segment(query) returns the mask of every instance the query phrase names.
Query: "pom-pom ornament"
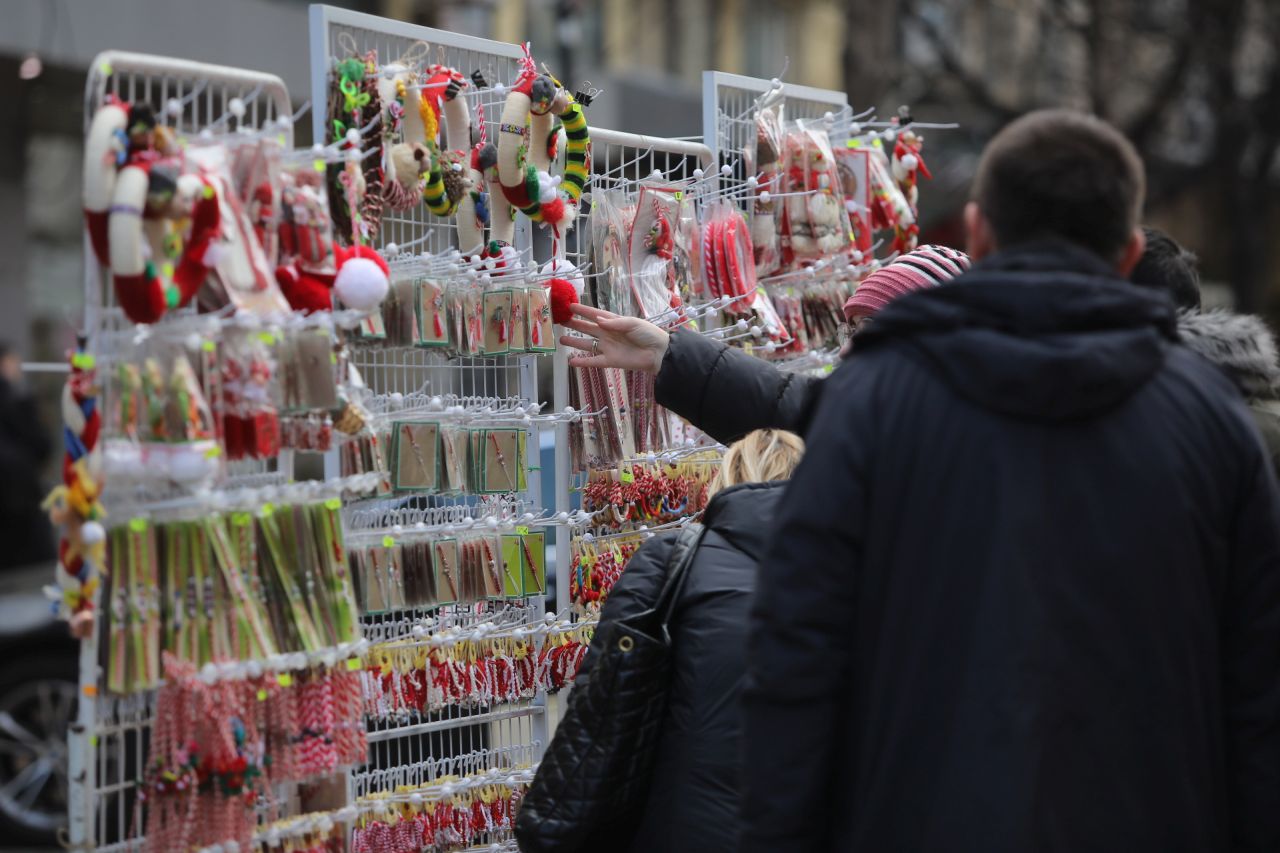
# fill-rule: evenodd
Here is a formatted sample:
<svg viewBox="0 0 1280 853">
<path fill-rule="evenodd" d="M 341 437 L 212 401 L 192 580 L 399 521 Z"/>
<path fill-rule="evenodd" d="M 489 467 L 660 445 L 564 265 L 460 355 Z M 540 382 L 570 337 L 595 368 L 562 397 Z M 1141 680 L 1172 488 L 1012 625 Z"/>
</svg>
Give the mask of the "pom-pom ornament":
<svg viewBox="0 0 1280 853">
<path fill-rule="evenodd" d="M 560 325 L 566 324 L 573 316 L 571 307 L 579 302 L 578 295 L 573 285 L 568 280 L 561 278 L 554 278 L 549 281 L 551 310 L 553 322 Z"/>
<path fill-rule="evenodd" d="M 376 251 L 366 246 L 356 246 L 349 248 L 338 247 L 335 251 L 339 266 L 334 282 L 334 292 L 344 305 L 359 311 L 368 311 L 378 306 L 385 297 L 389 289 L 389 267 Z"/>
</svg>

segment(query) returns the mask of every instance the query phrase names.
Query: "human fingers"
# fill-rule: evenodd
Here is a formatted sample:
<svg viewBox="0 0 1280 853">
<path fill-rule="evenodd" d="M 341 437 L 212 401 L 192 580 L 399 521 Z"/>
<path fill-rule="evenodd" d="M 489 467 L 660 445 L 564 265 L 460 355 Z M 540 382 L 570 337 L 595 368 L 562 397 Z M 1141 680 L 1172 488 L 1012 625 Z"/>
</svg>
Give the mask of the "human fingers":
<svg viewBox="0 0 1280 853">
<path fill-rule="evenodd" d="M 565 335 L 560 338 L 560 343 L 565 346 L 575 349 L 596 353 L 598 352 L 598 343 L 595 338 Z"/>
<path fill-rule="evenodd" d="M 616 318 L 619 316 L 608 311 L 581 303 L 575 303 L 570 306 L 571 312 L 575 315 L 590 320 L 597 321 L 603 319 Z"/>
<path fill-rule="evenodd" d="M 584 335 L 599 338 L 603 333 L 601 327 L 595 323 L 588 321 L 574 318 L 563 324 L 565 327 Z"/>
<path fill-rule="evenodd" d="M 594 356 L 577 356 L 570 358 L 569 365 L 576 368 L 607 368 L 612 366 L 604 355 L 596 355 Z"/>
</svg>

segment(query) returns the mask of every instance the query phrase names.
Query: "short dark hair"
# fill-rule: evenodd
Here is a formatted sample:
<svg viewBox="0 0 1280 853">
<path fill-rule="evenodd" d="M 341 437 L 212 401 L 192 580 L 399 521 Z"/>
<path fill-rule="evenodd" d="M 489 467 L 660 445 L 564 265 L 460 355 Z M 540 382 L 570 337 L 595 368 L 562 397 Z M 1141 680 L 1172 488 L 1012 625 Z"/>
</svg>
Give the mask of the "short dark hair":
<svg viewBox="0 0 1280 853">
<path fill-rule="evenodd" d="M 1037 239 L 1061 238 L 1087 248 L 1108 261 L 1117 260 L 1138 222 L 1145 189 L 1144 167 L 1136 151 L 1120 132 L 1097 117 L 1064 109 L 1034 111 L 1008 124 L 988 143 L 979 164 L 973 188 L 973 199 L 992 227 L 995 242 L 1000 249 Z"/>
<path fill-rule="evenodd" d="M 1146 240 L 1146 247 L 1143 255 L 1131 273 L 1130 279 L 1134 284 L 1163 291 L 1169 295 L 1179 309 L 1197 311 L 1202 307 L 1197 256 L 1183 247 L 1162 230 L 1144 225 L 1143 230 Z"/>
</svg>

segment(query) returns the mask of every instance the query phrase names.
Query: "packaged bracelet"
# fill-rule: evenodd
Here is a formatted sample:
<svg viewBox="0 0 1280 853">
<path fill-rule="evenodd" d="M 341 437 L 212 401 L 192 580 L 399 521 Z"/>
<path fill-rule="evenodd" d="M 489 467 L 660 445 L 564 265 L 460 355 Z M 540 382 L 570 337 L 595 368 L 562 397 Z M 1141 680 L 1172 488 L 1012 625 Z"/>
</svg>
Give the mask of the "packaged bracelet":
<svg viewBox="0 0 1280 853">
<path fill-rule="evenodd" d="M 465 427 L 441 425 L 440 429 L 441 447 L 441 474 L 440 491 L 451 494 L 459 494 L 467 492 L 471 487 L 468 470 L 469 432 Z"/>
<path fill-rule="evenodd" d="M 275 349 L 278 338 L 274 333 L 229 329 L 224 333 L 222 344 L 218 349 L 222 405 L 222 430 L 224 446 L 228 459 L 253 458 L 271 458 L 278 454 L 281 444 L 278 400 L 280 391 L 277 380 Z"/>
<path fill-rule="evenodd" d="M 416 288 L 416 298 L 418 325 L 418 334 L 417 345 L 427 347 L 447 347 L 451 343 L 448 324 L 445 297 L 445 289 L 439 281 L 428 279 L 419 279 Z"/>
<path fill-rule="evenodd" d="M 526 315 L 528 327 L 527 338 L 528 342 L 527 351 L 532 352 L 543 353 L 556 351 L 556 344 L 548 288 L 540 286 L 527 290 L 528 304 Z"/>
<path fill-rule="evenodd" d="M 439 490 L 439 460 L 440 454 L 439 439 L 440 425 L 436 422 L 417 422 L 397 421 L 392 424 L 393 487 L 400 491 L 418 491 L 435 492 Z"/>
<path fill-rule="evenodd" d="M 405 602 L 408 607 L 429 608 L 436 606 L 437 602 L 435 573 L 432 555 L 432 543 L 428 540 L 420 540 L 402 545 L 403 564 L 402 569 Z"/>
<path fill-rule="evenodd" d="M 482 300 L 484 323 L 481 352 L 485 355 L 501 355 L 511 351 L 512 292 L 504 289 L 483 291 Z"/>
<path fill-rule="evenodd" d="M 545 535 L 540 532 L 519 534 L 521 552 L 522 592 L 523 596 L 536 596 L 546 594 Z"/>
<path fill-rule="evenodd" d="M 460 600 L 461 573 L 459 540 L 454 539 L 442 539 L 432 542 L 432 551 L 437 603 L 441 605 L 457 604 Z"/>
<path fill-rule="evenodd" d="M 477 492 L 483 494 L 512 493 L 520 490 L 520 467 L 521 463 L 519 439 L 521 431 L 516 429 L 487 429 L 477 431 L 479 435 L 478 445 L 473 445 L 479 460 L 478 480 L 480 487 Z"/>
</svg>

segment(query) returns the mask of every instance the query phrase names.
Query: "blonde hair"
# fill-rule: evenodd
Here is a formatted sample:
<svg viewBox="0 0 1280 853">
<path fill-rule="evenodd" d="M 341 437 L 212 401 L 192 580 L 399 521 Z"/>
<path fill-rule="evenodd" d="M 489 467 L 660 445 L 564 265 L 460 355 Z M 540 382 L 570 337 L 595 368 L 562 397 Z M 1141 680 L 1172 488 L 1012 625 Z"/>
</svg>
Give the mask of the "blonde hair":
<svg viewBox="0 0 1280 853">
<path fill-rule="evenodd" d="M 789 479 L 799 463 L 804 450 L 804 442 L 799 436 L 782 430 L 762 429 L 750 433 L 730 446 L 723 459 L 719 471 L 710 486 L 709 493 L 713 495 L 724 488 L 748 482 L 763 482 Z"/>
</svg>

